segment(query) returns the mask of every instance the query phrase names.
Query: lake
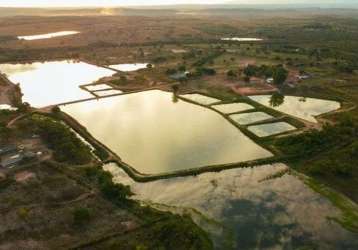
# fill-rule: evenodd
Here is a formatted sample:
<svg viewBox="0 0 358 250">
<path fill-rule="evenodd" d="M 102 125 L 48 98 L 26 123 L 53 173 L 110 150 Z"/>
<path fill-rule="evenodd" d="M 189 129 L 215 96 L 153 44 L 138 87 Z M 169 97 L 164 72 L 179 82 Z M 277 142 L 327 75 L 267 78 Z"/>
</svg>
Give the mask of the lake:
<svg viewBox="0 0 358 250">
<path fill-rule="evenodd" d="M 252 141 L 228 121 L 214 111 L 184 101 L 174 102 L 172 93 L 155 90 L 85 102 L 64 106 L 60 109 L 69 114 L 85 127 L 96 138 L 107 146 L 123 159 L 122 160 L 136 169 L 140 172 L 148 174 L 156 174 L 211 165 L 233 163 L 263 158 L 272 156 L 272 154 Z"/>
<path fill-rule="evenodd" d="M 221 40 L 226 41 L 263 41 L 263 39 L 259 38 L 248 38 L 236 37 L 232 37 L 230 38 L 221 38 Z"/>
<path fill-rule="evenodd" d="M 341 105 L 339 102 L 318 99 L 312 98 L 307 98 L 292 96 L 284 96 L 282 104 L 278 103 L 275 104 L 273 103 L 270 95 L 259 95 L 257 96 L 250 96 L 248 97 L 257 102 L 266 106 L 290 115 L 312 122 L 317 122 L 315 116 L 322 114 L 339 109 Z"/>
<path fill-rule="evenodd" d="M 80 99 L 94 97 L 89 93 L 79 88 L 79 85 L 90 83 L 99 79 L 100 78 L 114 74 L 116 72 L 100 67 L 99 67 L 82 62 L 68 61 L 51 61 L 43 63 L 39 62 L 29 64 L 0 64 L 0 71 L 6 74 L 11 81 L 15 83 L 20 83 L 21 90 L 24 95 L 22 100 L 29 103 L 35 107 L 42 107 Z"/>
<path fill-rule="evenodd" d="M 109 65 L 110 68 L 125 72 L 135 71 L 140 69 L 144 69 L 147 68 L 148 63 L 136 63 L 132 64 L 123 64 Z"/>
<path fill-rule="evenodd" d="M 196 176 L 174 178 L 146 183 L 139 183 L 134 181 L 121 169 L 114 164 L 105 165 L 104 169 L 112 173 L 114 182 L 129 185 L 135 194 L 134 198 L 161 210 L 170 211 L 175 213 L 191 215 L 195 222 L 211 235 L 217 249 L 229 250 L 234 249 L 320 249 L 334 250 L 358 249 L 358 239 L 355 234 L 349 232 L 327 217 L 341 217 L 341 212 L 326 199 L 306 186 L 296 175 L 285 173 L 288 168 L 285 164 L 266 165 L 252 168 L 224 170 L 218 173 L 206 173 Z M 273 178 L 272 176 L 279 173 L 282 177 Z"/>
<path fill-rule="evenodd" d="M 30 40 L 28 41 L 34 40 L 47 39 L 64 36 L 74 35 L 79 33 L 81 32 L 75 31 L 60 31 L 62 32 L 58 32 L 43 34 L 36 35 L 22 36 L 18 36 L 17 38 L 21 40 Z"/>
</svg>

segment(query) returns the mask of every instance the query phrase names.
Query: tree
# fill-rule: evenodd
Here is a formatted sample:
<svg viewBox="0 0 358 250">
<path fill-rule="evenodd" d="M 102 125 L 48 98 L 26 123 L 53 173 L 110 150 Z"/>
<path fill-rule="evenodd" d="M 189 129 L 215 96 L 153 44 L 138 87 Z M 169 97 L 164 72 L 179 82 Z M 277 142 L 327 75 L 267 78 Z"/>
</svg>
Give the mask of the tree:
<svg viewBox="0 0 358 250">
<path fill-rule="evenodd" d="M 250 78 L 256 74 L 256 66 L 252 65 L 248 65 L 247 68 L 246 66 L 243 72 L 244 73 L 246 77 Z"/>
<path fill-rule="evenodd" d="M 284 67 L 280 66 L 276 67 L 273 73 L 273 80 L 274 84 L 278 85 L 282 85 L 286 80 L 288 76 L 288 72 Z"/>
<path fill-rule="evenodd" d="M 230 79 L 236 78 L 237 76 L 237 75 L 233 70 L 229 70 L 228 72 L 227 70 L 227 77 Z"/>
<path fill-rule="evenodd" d="M 269 102 L 271 107 L 277 107 L 283 104 L 284 102 L 284 95 L 280 94 L 282 93 L 275 92 L 277 93 L 274 93 L 271 97 Z"/>
</svg>

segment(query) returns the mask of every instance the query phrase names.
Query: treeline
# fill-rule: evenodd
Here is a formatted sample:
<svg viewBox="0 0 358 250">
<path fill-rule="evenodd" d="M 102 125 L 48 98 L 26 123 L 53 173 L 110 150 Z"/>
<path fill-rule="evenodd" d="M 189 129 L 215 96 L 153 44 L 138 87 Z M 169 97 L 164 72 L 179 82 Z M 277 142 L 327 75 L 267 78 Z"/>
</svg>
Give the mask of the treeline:
<svg viewBox="0 0 358 250">
<path fill-rule="evenodd" d="M 69 163 L 72 164 L 85 164 L 90 162 L 92 158 L 91 150 L 75 133 L 70 130 L 63 124 L 50 118 L 45 117 L 41 116 L 33 116 L 32 121 L 35 126 L 35 131 L 40 134 L 42 138 L 46 141 L 50 149 L 54 150 L 54 157 L 56 161 Z"/>
<path fill-rule="evenodd" d="M 129 186 L 118 183 L 114 183 L 112 180 L 113 176 L 108 172 L 104 171 L 102 168 L 98 167 L 91 167 L 85 169 L 86 176 L 91 180 L 96 182 L 96 183 L 99 187 L 101 192 L 105 198 L 116 204 L 121 206 L 128 202 L 128 198 L 134 194 L 131 191 Z"/>
</svg>

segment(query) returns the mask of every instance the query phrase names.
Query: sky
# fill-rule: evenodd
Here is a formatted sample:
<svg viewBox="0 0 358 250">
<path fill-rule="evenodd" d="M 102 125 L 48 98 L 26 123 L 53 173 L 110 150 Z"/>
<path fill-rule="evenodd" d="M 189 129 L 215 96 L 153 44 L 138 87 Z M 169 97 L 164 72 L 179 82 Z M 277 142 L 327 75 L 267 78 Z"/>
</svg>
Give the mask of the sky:
<svg viewBox="0 0 358 250">
<path fill-rule="evenodd" d="M 75 6 L 100 6 L 104 7 L 109 6 L 123 6 L 146 5 L 159 5 L 182 4 L 223 4 L 227 3 L 232 4 L 309 4 L 313 3 L 332 4 L 339 2 L 340 3 L 350 3 L 354 0 L 0 0 L 0 6 L 5 7 L 61 7 L 66 6 L 70 7 Z"/>
</svg>

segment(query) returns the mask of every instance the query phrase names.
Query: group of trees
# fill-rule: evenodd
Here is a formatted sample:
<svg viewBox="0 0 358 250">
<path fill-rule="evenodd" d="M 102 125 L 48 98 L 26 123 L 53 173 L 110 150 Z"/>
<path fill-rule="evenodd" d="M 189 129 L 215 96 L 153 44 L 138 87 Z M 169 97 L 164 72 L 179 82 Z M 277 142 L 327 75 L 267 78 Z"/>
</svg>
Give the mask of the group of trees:
<svg viewBox="0 0 358 250">
<path fill-rule="evenodd" d="M 270 66 L 264 64 L 259 66 L 257 65 L 249 65 L 244 68 L 243 73 L 245 76 L 246 81 L 250 81 L 250 78 L 254 76 L 256 77 L 269 78 L 273 78 L 273 83 L 277 85 L 282 85 L 286 80 L 288 76 L 288 71 L 282 65 Z M 227 72 L 227 76 L 230 77 L 235 77 L 236 73 L 231 70 Z"/>
<path fill-rule="evenodd" d="M 257 77 L 263 77 L 268 78 L 273 76 L 274 71 L 274 67 L 265 65 L 265 64 L 259 66 L 255 65 L 250 65 L 250 64 L 244 68 L 243 72 L 245 76 L 250 77 L 256 76 Z"/>
<path fill-rule="evenodd" d="M 85 164 L 90 162 L 92 158 L 91 150 L 75 133 L 70 130 L 63 124 L 50 118 L 44 117 L 36 117 L 36 116 L 31 119 L 35 125 L 37 131 L 46 142 L 50 148 L 54 151 L 54 159 L 60 162 L 65 162 L 73 164 Z"/>
</svg>

